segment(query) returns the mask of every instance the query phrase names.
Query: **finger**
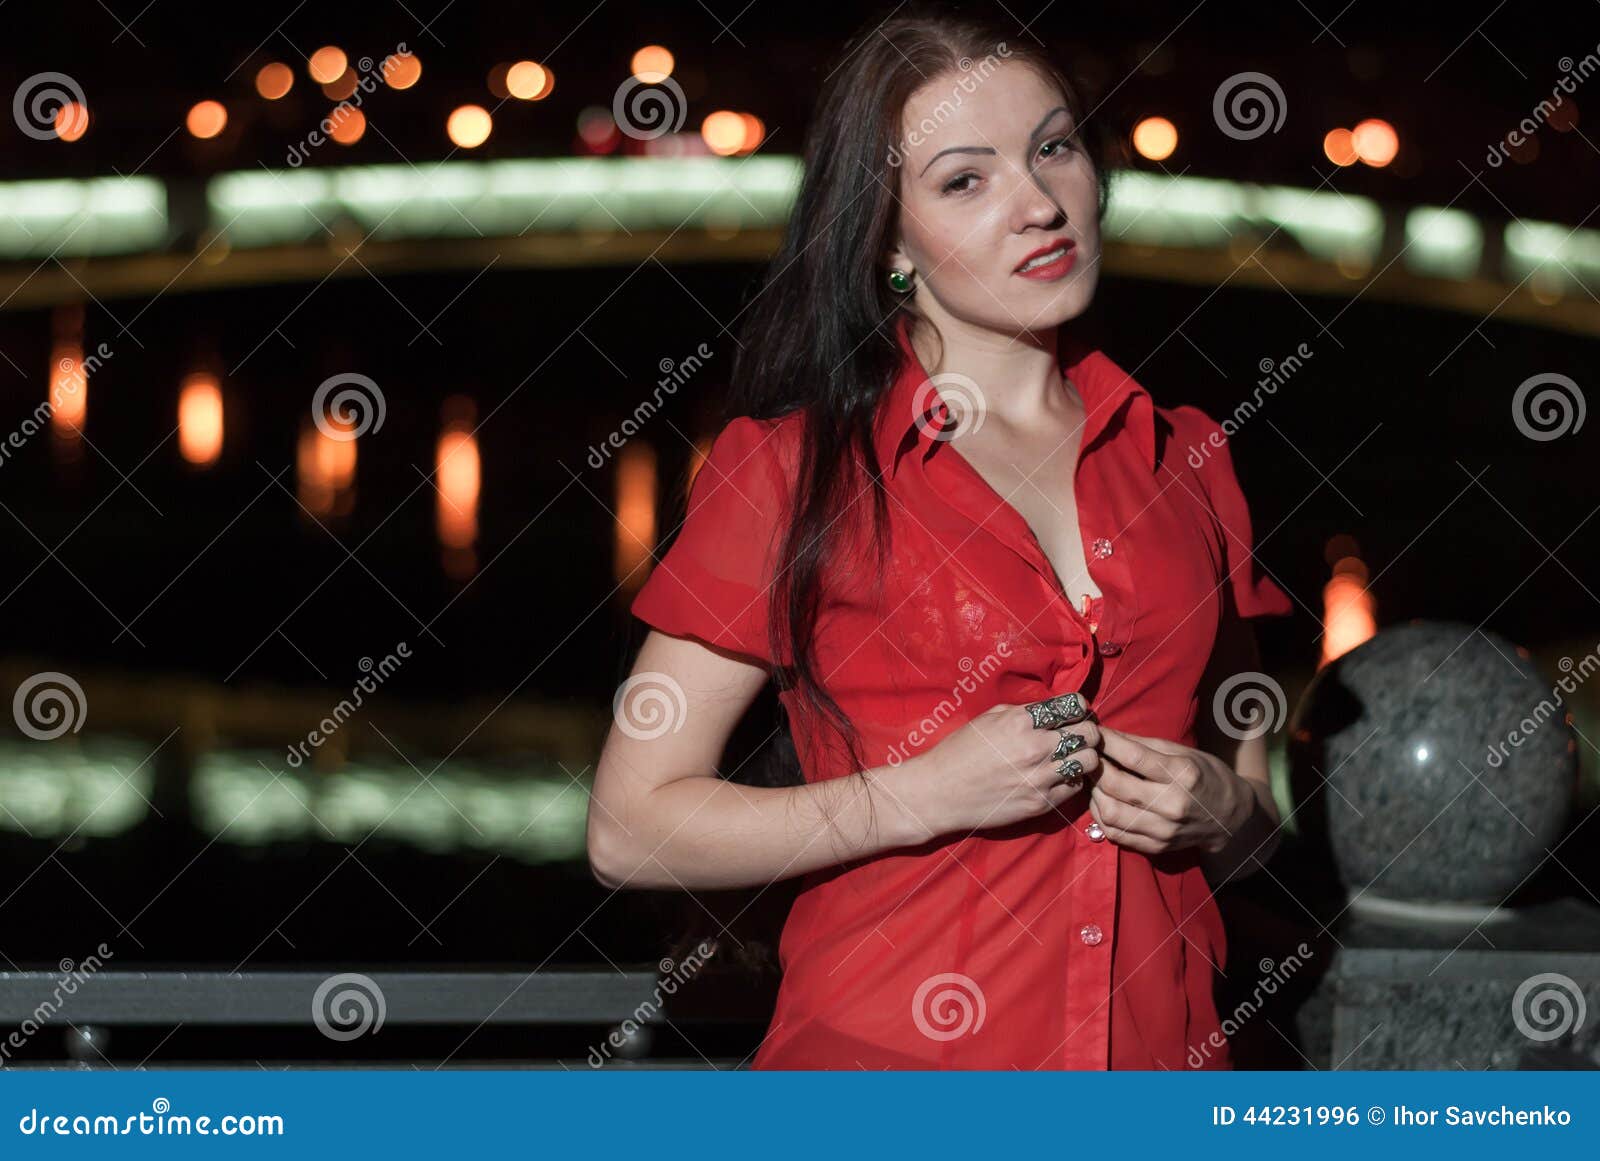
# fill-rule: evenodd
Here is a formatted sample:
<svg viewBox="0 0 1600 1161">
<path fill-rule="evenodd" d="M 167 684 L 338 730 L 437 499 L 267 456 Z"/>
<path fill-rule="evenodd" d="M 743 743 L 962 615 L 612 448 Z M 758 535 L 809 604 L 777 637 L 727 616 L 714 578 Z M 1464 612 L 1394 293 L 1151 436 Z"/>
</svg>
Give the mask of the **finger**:
<svg viewBox="0 0 1600 1161">
<path fill-rule="evenodd" d="M 1091 793 L 1089 808 L 1091 814 L 1109 840 L 1120 846 L 1146 854 L 1157 854 L 1165 850 L 1165 845 L 1146 835 L 1119 826 L 1107 819 L 1106 803 L 1110 800 L 1099 800 Z"/>
<path fill-rule="evenodd" d="M 1097 787 L 1107 796 L 1137 809 L 1150 809 L 1160 797 L 1163 788 L 1160 784 L 1140 778 L 1109 761 L 1101 761 L 1099 765 L 1099 773 L 1096 780 Z"/>
<path fill-rule="evenodd" d="M 1178 832 L 1178 822 L 1152 809 L 1137 807 L 1106 795 L 1097 787 L 1092 791 L 1091 807 L 1098 797 L 1099 814 L 1103 824 L 1131 834 L 1138 835 L 1164 844 L 1172 839 Z"/>
<path fill-rule="evenodd" d="M 1096 777 L 1101 768 L 1101 759 L 1097 751 L 1085 748 L 1077 751 L 1063 759 L 1058 760 L 1049 755 L 1037 766 L 1037 776 L 1043 786 L 1055 784 L 1067 785 L 1067 781 L 1061 777 L 1060 770 L 1068 762 L 1077 762 L 1077 775 L 1071 780 L 1080 788 L 1086 781 Z"/>
<path fill-rule="evenodd" d="M 1102 727 L 1101 751 L 1105 756 L 1132 773 L 1153 781 L 1170 782 L 1174 774 L 1173 760 L 1175 756 L 1164 753 L 1148 745 L 1134 736 L 1110 727 Z"/>
</svg>

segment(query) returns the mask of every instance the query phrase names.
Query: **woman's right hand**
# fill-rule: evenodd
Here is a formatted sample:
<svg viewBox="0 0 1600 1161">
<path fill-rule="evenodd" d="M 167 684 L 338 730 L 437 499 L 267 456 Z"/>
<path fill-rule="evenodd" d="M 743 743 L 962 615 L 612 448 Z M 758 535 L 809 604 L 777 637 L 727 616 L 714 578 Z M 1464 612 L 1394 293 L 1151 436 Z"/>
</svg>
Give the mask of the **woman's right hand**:
<svg viewBox="0 0 1600 1161">
<path fill-rule="evenodd" d="M 1025 705 L 1008 704 L 991 707 L 909 762 L 918 768 L 919 813 L 924 813 L 933 837 L 1001 826 L 1056 810 L 1087 789 L 1091 777 L 1100 767 L 1101 731 L 1091 719 L 1049 730 L 1035 727 Z M 1074 783 L 1064 782 L 1057 772 L 1063 760 L 1052 758 L 1063 732 L 1081 735 L 1085 743 L 1067 757 L 1082 764 L 1081 776 Z"/>
</svg>

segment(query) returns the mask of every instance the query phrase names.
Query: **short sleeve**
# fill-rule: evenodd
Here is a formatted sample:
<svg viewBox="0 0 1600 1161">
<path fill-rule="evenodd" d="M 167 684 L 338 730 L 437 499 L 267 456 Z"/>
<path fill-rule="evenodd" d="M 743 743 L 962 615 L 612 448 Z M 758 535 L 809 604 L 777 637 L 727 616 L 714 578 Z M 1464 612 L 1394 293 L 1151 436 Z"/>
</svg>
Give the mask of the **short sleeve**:
<svg viewBox="0 0 1600 1161">
<path fill-rule="evenodd" d="M 1219 524 L 1223 539 L 1223 556 L 1235 606 L 1242 617 L 1287 615 L 1293 612 L 1293 603 L 1284 590 L 1267 575 L 1254 554 L 1255 542 L 1250 511 L 1235 472 L 1225 430 L 1206 413 L 1195 408 L 1187 408 L 1197 417 L 1203 433 L 1192 445 L 1202 461 L 1198 471 Z"/>
<path fill-rule="evenodd" d="M 630 605 L 632 614 L 663 633 L 691 637 L 772 663 L 768 637 L 768 606 L 776 556 L 787 518 L 776 428 L 771 422 L 741 416 L 729 422 L 715 438 L 691 484 L 684 523 Z"/>
</svg>

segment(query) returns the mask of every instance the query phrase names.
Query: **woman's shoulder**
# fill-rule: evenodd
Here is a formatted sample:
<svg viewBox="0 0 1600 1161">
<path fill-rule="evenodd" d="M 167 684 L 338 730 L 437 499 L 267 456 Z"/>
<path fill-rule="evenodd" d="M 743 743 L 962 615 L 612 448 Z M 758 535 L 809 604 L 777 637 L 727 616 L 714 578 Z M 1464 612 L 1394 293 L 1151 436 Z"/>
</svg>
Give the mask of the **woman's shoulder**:
<svg viewBox="0 0 1600 1161">
<path fill-rule="evenodd" d="M 1165 449 L 1159 457 L 1175 471 L 1185 465 L 1208 483 L 1220 470 L 1232 477 L 1233 471 L 1229 440 L 1236 426 L 1229 420 L 1217 418 L 1199 406 L 1183 403 L 1168 407 L 1154 406 L 1157 425 L 1166 429 Z"/>
<path fill-rule="evenodd" d="M 741 415 L 728 420 L 712 436 L 708 458 L 727 468 L 755 463 L 781 473 L 790 473 L 797 461 L 801 419 L 796 411 L 781 416 L 769 418 Z"/>
</svg>

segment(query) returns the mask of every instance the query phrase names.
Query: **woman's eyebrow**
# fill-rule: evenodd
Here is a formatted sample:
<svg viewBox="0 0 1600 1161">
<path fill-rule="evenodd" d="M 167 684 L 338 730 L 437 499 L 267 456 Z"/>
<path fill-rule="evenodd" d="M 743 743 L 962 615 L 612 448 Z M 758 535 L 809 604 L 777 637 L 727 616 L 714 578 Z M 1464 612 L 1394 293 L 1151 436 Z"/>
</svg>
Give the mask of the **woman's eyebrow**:
<svg viewBox="0 0 1600 1161">
<path fill-rule="evenodd" d="M 920 178 L 932 164 L 940 158 L 948 154 L 994 155 L 997 151 L 991 147 L 967 146 L 956 146 L 947 148 L 932 156 L 919 173 Z M 1071 113 L 1067 106 L 1061 105 L 1053 108 L 1046 114 L 1031 132 L 1029 138 L 1030 143 L 1039 137 L 1058 113 Z"/>
</svg>

